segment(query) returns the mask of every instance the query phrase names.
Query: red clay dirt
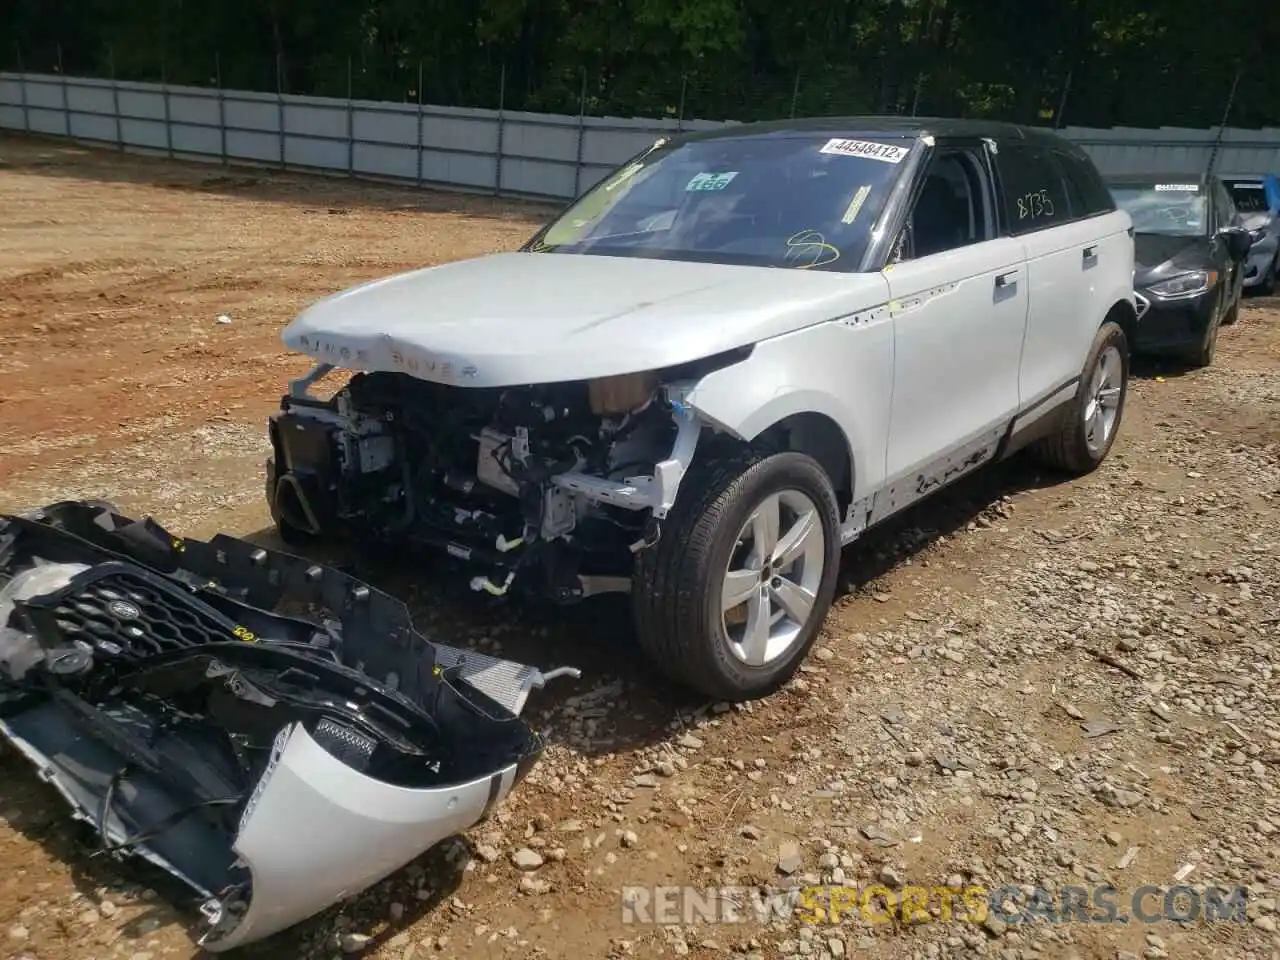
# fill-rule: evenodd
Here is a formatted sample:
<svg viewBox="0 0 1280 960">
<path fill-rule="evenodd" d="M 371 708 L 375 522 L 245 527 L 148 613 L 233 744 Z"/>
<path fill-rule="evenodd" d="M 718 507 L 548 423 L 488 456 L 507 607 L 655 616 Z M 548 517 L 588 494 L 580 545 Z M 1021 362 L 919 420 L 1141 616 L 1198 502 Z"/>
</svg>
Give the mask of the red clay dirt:
<svg viewBox="0 0 1280 960">
<path fill-rule="evenodd" d="M 658 680 L 628 644 L 625 610 L 607 604 L 571 611 L 496 608 L 410 564 L 386 564 L 368 575 L 408 599 L 424 632 L 548 667 L 572 662 L 585 676 L 534 696 L 529 714 L 551 742 L 545 759 L 491 822 L 429 854 L 362 896 L 247 952 L 254 957 L 431 957 L 1055 957 L 1277 957 L 1280 811 L 1280 619 L 1280 301 L 1250 300 L 1207 371 L 1144 366 L 1134 380 L 1120 441 L 1103 470 L 1063 484 L 1016 460 L 946 493 L 848 551 L 841 598 L 804 673 L 771 700 L 733 711 L 695 700 Z M 366 278 L 518 246 L 551 211 L 526 204 L 273 172 L 184 164 L 7 135 L 0 142 L 0 503 L 7 512 L 70 497 L 104 497 L 188 535 L 270 536 L 262 489 L 266 417 L 307 361 L 282 350 L 279 330 L 306 303 Z M 1188 884 L 1251 885 L 1246 923 L 1036 925 L 871 923 L 864 917 L 814 928 L 801 923 L 624 925 L 619 894 L 623 884 L 779 885 L 791 842 L 800 863 L 792 878 L 854 885 L 1047 883 L 1169 887 L 1190 863 Z M 58 960 L 194 958 L 194 910 L 162 876 L 92 856 L 92 840 L 65 816 L 62 801 L 13 753 L 0 753 L 0 957 Z M 523 875 L 509 859 L 522 846 L 539 852 L 545 865 Z M 1102 716 L 1119 727 L 1094 738 L 1080 724 Z"/>
</svg>

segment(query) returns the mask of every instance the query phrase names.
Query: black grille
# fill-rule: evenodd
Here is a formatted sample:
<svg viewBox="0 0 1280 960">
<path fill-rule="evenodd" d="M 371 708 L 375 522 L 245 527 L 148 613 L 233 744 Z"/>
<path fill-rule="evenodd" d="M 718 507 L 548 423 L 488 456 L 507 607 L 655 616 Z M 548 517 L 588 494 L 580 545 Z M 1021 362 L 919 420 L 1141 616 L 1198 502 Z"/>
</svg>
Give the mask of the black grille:
<svg viewBox="0 0 1280 960">
<path fill-rule="evenodd" d="M 197 602 L 157 587 L 140 577 L 122 573 L 112 573 L 79 587 L 74 586 L 48 609 L 64 638 L 90 644 L 99 658 L 134 660 L 165 652 L 234 639 L 229 624 L 214 611 L 201 609 Z"/>
</svg>

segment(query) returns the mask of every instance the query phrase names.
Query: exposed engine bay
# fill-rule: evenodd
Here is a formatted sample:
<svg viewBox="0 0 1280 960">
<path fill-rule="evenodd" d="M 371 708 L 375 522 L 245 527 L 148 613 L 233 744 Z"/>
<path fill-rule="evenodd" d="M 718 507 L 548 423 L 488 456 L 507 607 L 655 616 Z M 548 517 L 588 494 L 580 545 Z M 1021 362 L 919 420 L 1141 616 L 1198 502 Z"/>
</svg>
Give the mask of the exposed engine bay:
<svg viewBox="0 0 1280 960">
<path fill-rule="evenodd" d="M 207 949 L 227 949 L 267 936 L 378 880 L 440 840 L 479 821 L 528 771 L 543 750 L 540 738 L 518 717 L 531 690 L 566 669 L 549 672 L 433 643 L 415 632 L 404 603 L 338 570 L 222 535 L 208 542 L 176 537 L 150 519 L 130 520 L 108 505 L 69 500 L 20 516 L 0 515 L 0 731 L 68 801 L 76 818 L 92 825 L 107 856 L 142 856 L 180 878 L 196 895 L 209 924 Z"/>
<path fill-rule="evenodd" d="M 598 380 L 504 388 L 469 388 L 440 384 L 397 372 L 356 373 L 327 401 L 310 396 L 310 387 L 334 368 L 324 363 L 292 385 L 270 427 L 274 455 L 267 467 L 267 492 L 272 514 L 284 535 L 327 535 L 428 545 L 470 565 L 473 589 L 504 595 L 521 573 L 522 588 L 567 602 L 594 593 L 628 589 L 632 554 L 653 542 L 695 450 L 700 426 L 675 391 L 660 384 L 657 374 L 634 374 Z"/>
</svg>

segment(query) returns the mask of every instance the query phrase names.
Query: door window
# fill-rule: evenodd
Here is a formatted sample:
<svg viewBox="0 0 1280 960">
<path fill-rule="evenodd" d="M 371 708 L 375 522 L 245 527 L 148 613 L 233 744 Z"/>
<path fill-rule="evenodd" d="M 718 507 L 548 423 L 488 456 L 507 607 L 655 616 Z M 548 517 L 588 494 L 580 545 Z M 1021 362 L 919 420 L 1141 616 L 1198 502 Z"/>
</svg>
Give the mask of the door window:
<svg viewBox="0 0 1280 960">
<path fill-rule="evenodd" d="M 892 261 L 896 262 L 928 256 L 987 240 L 993 236 L 991 207 L 988 193 L 983 186 L 986 181 L 984 162 L 977 150 L 945 149 L 933 159 L 899 240 Z"/>
<path fill-rule="evenodd" d="M 1063 150 L 1055 150 L 1052 155 L 1060 171 L 1070 203 L 1073 217 L 1078 219 L 1106 214 L 1114 211 L 1116 207 L 1110 192 L 1090 161 Z"/>
<path fill-rule="evenodd" d="M 1001 190 L 1010 234 L 1016 236 L 1067 222 L 1073 217 L 1062 179 L 1047 150 L 1030 144 L 1001 142 L 996 158 L 1001 180 Z"/>
</svg>

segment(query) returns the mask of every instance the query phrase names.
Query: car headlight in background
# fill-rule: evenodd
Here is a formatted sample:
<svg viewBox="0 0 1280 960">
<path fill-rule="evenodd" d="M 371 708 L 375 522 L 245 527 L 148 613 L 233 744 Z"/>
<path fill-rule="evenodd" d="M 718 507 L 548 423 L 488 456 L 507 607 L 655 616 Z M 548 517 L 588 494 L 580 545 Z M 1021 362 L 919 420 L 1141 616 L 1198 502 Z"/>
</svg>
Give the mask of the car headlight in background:
<svg viewBox="0 0 1280 960">
<path fill-rule="evenodd" d="M 1256 228 L 1248 231 L 1250 237 L 1254 244 L 1261 243 L 1267 235 L 1265 228 Z"/>
<path fill-rule="evenodd" d="M 1180 299 L 1198 296 L 1213 287 L 1218 282 L 1218 273 L 1214 271 L 1194 271 L 1154 284 L 1149 289 L 1151 293 L 1163 299 Z"/>
</svg>

